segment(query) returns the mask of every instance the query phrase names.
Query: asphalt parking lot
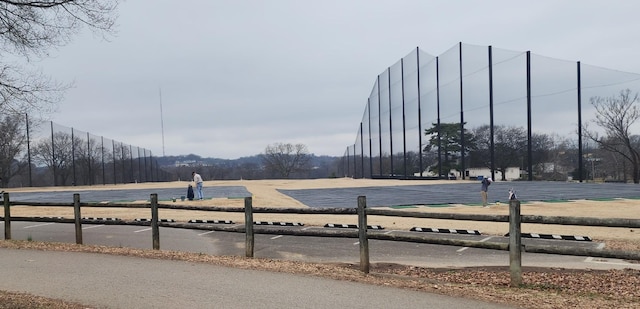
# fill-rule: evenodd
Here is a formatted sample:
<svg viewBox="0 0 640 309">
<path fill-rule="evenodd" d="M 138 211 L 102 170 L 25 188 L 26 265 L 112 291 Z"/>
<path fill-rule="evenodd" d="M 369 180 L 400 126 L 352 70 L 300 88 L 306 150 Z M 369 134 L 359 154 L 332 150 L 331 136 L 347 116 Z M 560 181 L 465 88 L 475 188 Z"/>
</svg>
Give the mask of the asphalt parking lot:
<svg viewBox="0 0 640 309">
<path fill-rule="evenodd" d="M 357 207 L 357 196 L 367 196 L 367 207 L 386 206 L 466 204 L 475 205 L 479 203 L 480 183 L 471 183 L 367 187 L 287 190 L 277 190 L 311 207 L 340 207 L 353 208 Z M 557 201 L 590 199 L 594 200 L 623 198 L 628 199 L 640 199 L 640 186 L 636 184 L 616 183 L 583 183 L 523 181 L 519 182 L 504 182 L 496 181 L 489 188 L 489 201 L 507 202 L 508 190 L 514 189 L 522 202 L 533 201 Z M 186 188 L 111 190 L 97 190 L 42 192 L 19 192 L 11 193 L 11 199 L 15 201 L 52 202 L 73 202 L 73 193 L 81 193 L 81 202 L 125 202 L 150 199 L 150 194 L 157 193 L 159 201 L 166 201 L 186 195 Z M 249 197 L 253 194 L 242 186 L 210 186 L 203 189 L 206 198 L 240 198 Z"/>
<path fill-rule="evenodd" d="M 367 196 L 367 207 L 386 206 L 419 205 L 474 204 L 480 204 L 480 182 L 476 184 L 467 183 L 378 187 L 316 189 L 294 190 L 278 190 L 281 192 L 311 207 L 357 207 L 357 196 Z M 516 182 L 502 182 L 496 181 L 489 188 L 489 201 L 507 202 L 509 189 L 514 189 L 520 201 L 555 201 L 589 199 L 613 199 L 618 198 L 633 199 L 640 198 L 640 186 L 636 184 L 610 183 L 531 182 L 526 181 Z"/>
</svg>

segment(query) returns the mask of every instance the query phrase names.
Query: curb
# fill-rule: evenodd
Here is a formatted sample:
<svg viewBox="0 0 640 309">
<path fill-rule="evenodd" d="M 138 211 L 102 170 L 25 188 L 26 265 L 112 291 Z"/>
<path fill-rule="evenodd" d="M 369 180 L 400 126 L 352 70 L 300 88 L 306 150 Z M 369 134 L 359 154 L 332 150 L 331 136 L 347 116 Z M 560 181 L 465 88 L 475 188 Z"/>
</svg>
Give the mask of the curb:
<svg viewBox="0 0 640 309">
<path fill-rule="evenodd" d="M 585 241 L 592 241 L 591 237 L 586 236 L 582 236 L 560 235 L 546 234 L 526 233 L 522 233 L 521 236 L 523 238 L 537 238 L 542 239 L 563 240 Z M 506 237 L 510 236 L 508 232 L 505 236 Z"/>
<path fill-rule="evenodd" d="M 302 226 L 305 224 L 301 223 L 282 222 L 275 222 L 259 221 L 255 221 L 254 224 L 257 225 L 270 225 L 289 226 Z"/>
<path fill-rule="evenodd" d="M 151 219 L 141 218 L 137 218 L 133 220 L 137 222 L 151 222 Z M 158 222 L 177 222 L 173 219 L 159 219 Z"/>
<path fill-rule="evenodd" d="M 427 228 L 413 227 L 409 230 L 411 231 L 420 232 L 426 232 L 443 233 L 464 234 L 477 235 L 481 235 L 481 233 L 477 230 L 471 230 L 453 229 L 431 228 Z"/>
<path fill-rule="evenodd" d="M 325 224 L 324 228 L 325 227 L 334 228 L 353 228 L 357 229 L 358 227 L 357 225 L 353 224 Z M 376 225 L 370 226 L 372 225 L 368 225 L 367 228 L 368 229 L 377 229 L 381 230 L 385 228 L 384 227 Z"/>
<path fill-rule="evenodd" d="M 188 223 L 205 223 L 222 224 L 234 224 L 234 222 L 229 220 L 189 220 Z"/>
<path fill-rule="evenodd" d="M 121 219 L 117 218 L 103 218 L 87 217 L 83 217 L 82 220 L 86 220 L 101 221 L 121 221 Z"/>
</svg>

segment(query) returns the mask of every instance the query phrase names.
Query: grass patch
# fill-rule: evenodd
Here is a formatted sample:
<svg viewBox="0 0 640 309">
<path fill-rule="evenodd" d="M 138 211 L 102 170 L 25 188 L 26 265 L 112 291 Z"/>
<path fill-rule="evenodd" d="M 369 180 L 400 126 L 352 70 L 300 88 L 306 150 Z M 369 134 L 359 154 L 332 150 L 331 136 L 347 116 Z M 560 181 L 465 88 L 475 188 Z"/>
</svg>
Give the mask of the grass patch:
<svg viewBox="0 0 640 309">
<path fill-rule="evenodd" d="M 614 201 L 619 199 L 617 198 L 590 198 L 586 200 L 595 201 Z"/>
<path fill-rule="evenodd" d="M 468 204 L 460 204 L 462 205 L 474 207 L 479 207 L 483 206 L 482 203 L 470 203 Z M 487 204 L 490 206 L 493 204 Z"/>
<path fill-rule="evenodd" d="M 423 206 L 436 208 L 449 207 L 453 207 L 449 204 L 428 204 Z"/>
</svg>

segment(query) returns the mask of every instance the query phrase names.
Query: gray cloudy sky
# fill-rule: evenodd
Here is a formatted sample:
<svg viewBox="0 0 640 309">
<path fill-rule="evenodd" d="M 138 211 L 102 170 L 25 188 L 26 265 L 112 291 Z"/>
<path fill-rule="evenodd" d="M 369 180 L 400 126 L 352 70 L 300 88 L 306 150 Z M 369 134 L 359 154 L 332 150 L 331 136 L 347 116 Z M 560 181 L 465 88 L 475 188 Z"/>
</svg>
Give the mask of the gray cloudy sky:
<svg viewBox="0 0 640 309">
<path fill-rule="evenodd" d="M 417 47 L 433 55 L 439 55 L 459 42 L 520 51 L 530 50 L 536 54 L 625 71 L 640 72 L 639 49 L 640 1 L 543 0 L 531 1 L 458 1 L 400 0 L 244 1 L 190 0 L 174 1 L 128 0 L 119 7 L 118 34 L 107 42 L 86 31 L 77 36 L 71 44 L 51 52 L 51 58 L 39 62 L 44 72 L 63 82 L 75 82 L 51 120 L 57 123 L 151 150 L 157 156 L 163 153 L 160 107 L 160 88 L 164 119 L 164 151 L 166 155 L 196 154 L 201 156 L 232 159 L 262 153 L 267 145 L 279 142 L 307 144 L 310 152 L 319 155 L 339 156 L 354 142 L 367 99 L 377 75 Z"/>
</svg>

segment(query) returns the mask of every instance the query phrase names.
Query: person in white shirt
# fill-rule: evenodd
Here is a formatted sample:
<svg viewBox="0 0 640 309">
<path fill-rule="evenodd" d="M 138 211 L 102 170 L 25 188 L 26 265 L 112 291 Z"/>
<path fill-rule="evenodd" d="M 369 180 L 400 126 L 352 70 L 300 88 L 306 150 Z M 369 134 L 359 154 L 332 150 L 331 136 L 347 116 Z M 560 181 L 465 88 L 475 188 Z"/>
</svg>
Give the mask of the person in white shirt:
<svg viewBox="0 0 640 309">
<path fill-rule="evenodd" d="M 197 173 L 194 170 L 192 173 L 193 179 L 194 184 L 195 182 L 196 191 L 196 195 L 197 199 L 202 200 L 203 200 L 203 194 L 202 190 L 203 186 L 203 180 L 201 176 Z"/>
</svg>

